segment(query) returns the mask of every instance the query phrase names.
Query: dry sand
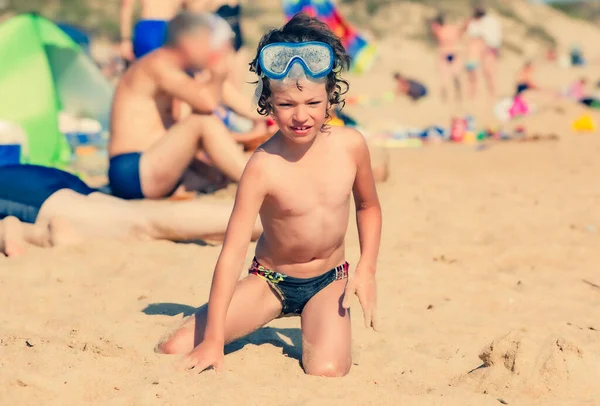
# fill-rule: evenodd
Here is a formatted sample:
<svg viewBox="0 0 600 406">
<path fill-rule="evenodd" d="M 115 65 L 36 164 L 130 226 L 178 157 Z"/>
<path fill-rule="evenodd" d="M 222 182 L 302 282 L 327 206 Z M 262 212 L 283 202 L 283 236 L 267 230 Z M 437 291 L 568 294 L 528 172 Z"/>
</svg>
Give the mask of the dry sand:
<svg viewBox="0 0 600 406">
<path fill-rule="evenodd" d="M 304 376 L 299 365 L 299 319 L 278 320 L 230 348 L 224 375 L 173 372 L 176 357 L 154 355 L 153 347 L 158 338 L 207 297 L 211 275 L 220 248 L 159 242 L 126 244 L 99 240 L 86 247 L 40 250 L 20 259 L 0 259 L 0 403 L 62 405 L 97 404 L 124 405 L 202 404 L 381 405 L 414 404 L 433 405 L 497 405 L 499 398 L 511 405 L 558 404 L 598 404 L 600 371 L 600 287 L 598 270 L 600 234 L 599 137 L 570 135 L 556 142 L 498 144 L 480 152 L 471 146 L 447 146 L 391 151 L 391 179 L 379 187 L 385 222 L 379 267 L 379 310 L 383 327 L 378 334 L 362 328 L 359 307 L 353 312 L 355 364 L 346 379 L 326 379 Z M 355 226 L 348 231 L 348 260 L 355 265 L 359 254 Z M 484 364 L 489 366 L 469 372 Z"/>
</svg>

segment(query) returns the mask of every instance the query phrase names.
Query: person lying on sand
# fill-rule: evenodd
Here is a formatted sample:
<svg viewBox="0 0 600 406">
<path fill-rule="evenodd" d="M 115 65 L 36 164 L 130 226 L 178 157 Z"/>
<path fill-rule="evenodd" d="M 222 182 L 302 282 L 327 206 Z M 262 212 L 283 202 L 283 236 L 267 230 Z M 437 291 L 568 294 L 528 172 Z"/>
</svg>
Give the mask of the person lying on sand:
<svg viewBox="0 0 600 406">
<path fill-rule="evenodd" d="M 427 95 L 427 89 L 422 83 L 417 81 L 413 79 L 407 78 L 400 74 L 396 72 L 393 77 L 396 82 L 396 93 L 401 95 L 405 95 L 409 97 L 414 101 L 417 101 Z"/>
<path fill-rule="evenodd" d="M 183 11 L 169 21 L 167 28 L 167 39 L 164 46 L 150 53 L 134 63 L 124 74 L 118 84 L 113 101 L 111 120 L 111 135 L 109 141 L 109 182 L 114 196 L 127 199 L 160 198 L 171 195 L 177 188 L 185 172 L 193 171 L 192 163 L 198 155 L 201 160 L 206 155 L 212 164 L 231 180 L 239 181 L 247 159 L 223 123 L 213 112 L 223 103 L 236 112 L 264 126 L 264 119 L 227 79 L 232 51 L 231 41 L 234 34 L 226 21 L 212 14 L 194 14 Z M 175 99 L 191 106 L 192 113 L 174 122 L 172 108 Z"/>
<path fill-rule="evenodd" d="M 222 240 L 232 208 L 230 201 L 214 202 L 195 200 L 177 202 L 163 201 L 127 201 L 101 193 L 91 188 L 74 175 L 57 169 L 31 165 L 0 166 L 0 244 L 0 252 L 10 256 L 23 254 L 29 245 L 44 247 L 79 243 L 90 237 L 130 238 L 145 240 L 163 239 L 177 241 L 206 240 L 217 241 Z M 252 228 L 252 237 L 257 239 L 261 231 L 261 225 L 257 223 Z"/>
<path fill-rule="evenodd" d="M 182 326 L 157 345 L 156 351 L 169 354 L 185 354 L 182 367 L 202 371 L 210 367 L 222 370 L 225 345 L 282 316 L 301 316 L 303 344 L 302 366 L 307 374 L 322 376 L 343 376 L 349 372 L 351 365 L 351 331 L 349 309 L 352 295 L 357 294 L 363 309 L 366 326 L 376 328 L 375 308 L 376 298 L 375 274 L 381 233 L 382 215 L 371 167 L 368 147 L 362 135 L 353 128 L 326 126 L 329 109 L 340 103 L 349 83 L 339 75 L 348 67 L 349 59 L 339 39 L 323 22 L 301 13 L 293 17 L 286 25 L 263 36 L 251 67 L 259 76 L 259 109 L 264 114 L 271 114 L 280 130 L 253 154 L 242 177 L 221 253 L 217 262 L 208 303 L 193 316 L 186 319 Z M 344 243 L 348 223 L 351 193 L 354 197 L 362 256 L 353 275 L 349 280 Z M 251 234 L 258 214 L 265 230 L 259 240 L 248 276 L 238 281 Z"/>
</svg>

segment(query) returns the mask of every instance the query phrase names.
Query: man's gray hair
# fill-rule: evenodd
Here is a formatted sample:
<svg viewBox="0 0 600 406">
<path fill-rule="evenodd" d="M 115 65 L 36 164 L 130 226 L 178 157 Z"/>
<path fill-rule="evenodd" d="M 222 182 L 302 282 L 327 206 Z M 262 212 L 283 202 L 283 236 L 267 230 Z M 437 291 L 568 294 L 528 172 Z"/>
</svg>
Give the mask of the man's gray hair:
<svg viewBox="0 0 600 406">
<path fill-rule="evenodd" d="M 214 18 L 212 14 L 208 13 L 194 13 L 187 11 L 182 11 L 167 23 L 167 32 L 165 45 L 170 46 L 175 46 L 182 36 L 190 33 L 198 29 L 204 29 L 211 33 L 214 26 Z"/>
</svg>

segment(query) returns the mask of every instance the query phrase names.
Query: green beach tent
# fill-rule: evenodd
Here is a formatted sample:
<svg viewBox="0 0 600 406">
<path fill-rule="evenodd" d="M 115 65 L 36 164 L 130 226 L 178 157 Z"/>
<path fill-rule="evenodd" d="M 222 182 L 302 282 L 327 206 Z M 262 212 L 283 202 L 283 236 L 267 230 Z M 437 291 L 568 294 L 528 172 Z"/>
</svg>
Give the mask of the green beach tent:
<svg viewBox="0 0 600 406">
<path fill-rule="evenodd" d="M 18 124 L 26 131 L 29 147 L 28 163 L 48 166 L 63 167 L 71 158 L 71 151 L 65 137 L 60 133 L 58 123 L 58 112 L 63 111 L 71 115 L 96 119 L 107 129 L 113 89 L 95 64 L 70 37 L 51 21 L 34 14 L 23 14 L 14 17 L 0 24 L 0 121 L 6 121 Z"/>
</svg>

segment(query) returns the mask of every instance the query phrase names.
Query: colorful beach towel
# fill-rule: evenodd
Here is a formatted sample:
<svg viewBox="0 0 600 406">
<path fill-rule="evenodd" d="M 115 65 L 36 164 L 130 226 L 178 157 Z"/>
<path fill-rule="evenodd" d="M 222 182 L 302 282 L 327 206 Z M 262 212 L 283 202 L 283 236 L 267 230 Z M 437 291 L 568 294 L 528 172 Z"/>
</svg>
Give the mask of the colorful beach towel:
<svg viewBox="0 0 600 406">
<path fill-rule="evenodd" d="M 282 0 L 282 5 L 285 16 L 288 20 L 298 13 L 303 12 L 309 15 L 317 18 L 326 23 L 331 29 L 341 40 L 347 52 L 352 58 L 351 70 L 357 73 L 363 73 L 369 70 L 373 63 L 375 58 L 375 47 L 371 44 L 350 24 L 343 18 L 336 6 L 331 0 Z"/>
</svg>

